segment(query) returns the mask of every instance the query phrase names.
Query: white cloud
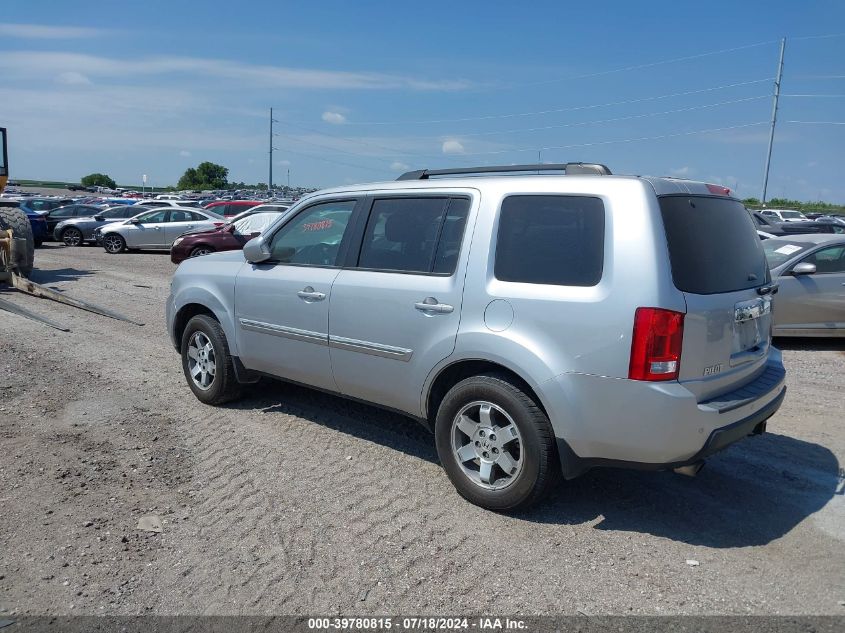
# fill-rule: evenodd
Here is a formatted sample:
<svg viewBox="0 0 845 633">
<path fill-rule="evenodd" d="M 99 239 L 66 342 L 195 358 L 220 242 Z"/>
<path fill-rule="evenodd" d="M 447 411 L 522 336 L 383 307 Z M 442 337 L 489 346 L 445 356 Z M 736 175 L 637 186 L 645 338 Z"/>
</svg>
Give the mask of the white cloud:
<svg viewBox="0 0 845 633">
<path fill-rule="evenodd" d="M 682 177 L 689 176 L 693 170 L 688 166 L 684 166 L 679 168 L 673 168 L 669 170 L 670 174 L 677 177 Z"/>
<path fill-rule="evenodd" d="M 188 151 L 183 149 L 179 152 L 179 156 L 184 157 L 189 157 L 191 156 L 191 152 Z"/>
<path fill-rule="evenodd" d="M 68 85 L 91 85 L 91 80 L 84 74 L 74 71 L 67 71 L 59 74 L 56 78 L 57 83 Z"/>
<path fill-rule="evenodd" d="M 327 111 L 322 114 L 322 120 L 328 123 L 338 125 L 342 124 L 346 122 L 346 118 L 343 114 L 336 112 L 331 111 Z"/>
<path fill-rule="evenodd" d="M 457 140 L 452 139 L 443 142 L 442 147 L 442 152 L 445 154 L 459 154 L 464 153 L 465 150 L 463 145 Z"/>
<path fill-rule="evenodd" d="M 390 166 L 390 170 L 397 172 L 404 172 L 409 170 L 409 165 L 399 161 L 394 161 Z"/>
<path fill-rule="evenodd" d="M 0 58 L 0 70 L 5 81 L 15 78 L 27 79 L 38 73 L 53 73 L 85 68 L 89 77 L 115 77 L 123 81 L 133 77 L 145 76 L 178 75 L 193 78 L 199 76 L 211 77 L 256 86 L 281 88 L 390 90 L 405 89 L 427 91 L 450 91 L 468 89 L 472 84 L 463 80 L 422 80 L 414 77 L 373 72 L 333 71 L 250 64 L 220 59 L 171 56 L 159 56 L 125 60 L 69 52 L 19 51 L 4 53 Z"/>
<path fill-rule="evenodd" d="M 0 36 L 7 37 L 29 39 L 74 39 L 91 37 L 100 35 L 104 32 L 98 29 L 84 27 L 62 26 L 57 26 L 30 24 L 0 24 Z"/>
</svg>

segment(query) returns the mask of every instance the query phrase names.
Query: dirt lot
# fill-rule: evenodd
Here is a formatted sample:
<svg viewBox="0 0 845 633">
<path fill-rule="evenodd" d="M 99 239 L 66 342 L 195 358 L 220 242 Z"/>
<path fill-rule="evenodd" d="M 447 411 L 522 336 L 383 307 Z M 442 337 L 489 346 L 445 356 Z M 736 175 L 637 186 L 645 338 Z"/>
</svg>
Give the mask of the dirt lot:
<svg viewBox="0 0 845 633">
<path fill-rule="evenodd" d="M 247 400 L 219 410 L 203 406 L 190 394 L 164 329 L 164 304 L 174 268 L 162 253 L 108 255 L 94 247 L 72 249 L 50 244 L 37 252 L 35 280 L 123 312 L 147 324 L 142 328 L 6 291 L 1 296 L 71 327 L 68 334 L 1 312 L 0 321 L 0 613 L 34 614 L 413 613 L 617 613 L 844 614 L 845 610 L 845 505 L 840 466 L 845 450 L 845 341 L 781 341 L 789 374 L 787 400 L 764 436 L 750 439 L 714 457 L 695 480 L 672 474 L 598 470 L 562 487 L 545 505 L 523 516 L 503 516 L 477 509 L 459 498 L 438 465 L 432 439 L 416 423 L 393 414 L 292 386 L 262 383 Z M 141 515 L 158 514 L 164 526 L 160 534 L 136 530 Z"/>
</svg>

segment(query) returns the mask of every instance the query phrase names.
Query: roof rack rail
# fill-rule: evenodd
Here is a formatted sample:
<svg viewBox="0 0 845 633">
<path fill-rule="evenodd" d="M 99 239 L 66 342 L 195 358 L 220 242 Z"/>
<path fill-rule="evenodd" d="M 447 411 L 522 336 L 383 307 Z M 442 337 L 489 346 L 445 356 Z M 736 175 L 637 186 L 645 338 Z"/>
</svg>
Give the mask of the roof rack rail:
<svg viewBox="0 0 845 633">
<path fill-rule="evenodd" d="M 406 172 L 396 179 L 400 181 L 407 180 L 423 180 L 438 176 L 469 174 L 477 174 L 525 172 L 563 171 L 568 175 L 584 174 L 595 175 L 611 175 L 609 168 L 602 164 L 592 163 L 573 162 L 569 163 L 548 164 L 550 163 L 511 165 L 487 166 L 443 169 L 425 169 Z"/>
</svg>

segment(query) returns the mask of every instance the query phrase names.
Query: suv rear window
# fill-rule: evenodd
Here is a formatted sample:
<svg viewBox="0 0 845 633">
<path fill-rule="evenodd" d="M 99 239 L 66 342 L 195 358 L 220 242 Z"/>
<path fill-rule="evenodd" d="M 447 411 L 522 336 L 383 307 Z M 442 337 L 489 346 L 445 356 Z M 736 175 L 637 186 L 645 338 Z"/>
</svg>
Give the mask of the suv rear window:
<svg viewBox="0 0 845 633">
<path fill-rule="evenodd" d="M 659 201 L 668 246 L 674 283 L 679 290 L 695 294 L 711 294 L 731 292 L 758 287 L 769 280 L 767 261 L 754 223 L 743 205 L 736 200 L 701 196 L 664 196 Z"/>
<path fill-rule="evenodd" d="M 495 277 L 503 281 L 570 286 L 595 286 L 601 279 L 603 270 L 605 214 L 604 206 L 600 198 L 580 196 L 543 195 L 514 195 L 504 199 L 501 210 L 496 248 Z"/>
</svg>

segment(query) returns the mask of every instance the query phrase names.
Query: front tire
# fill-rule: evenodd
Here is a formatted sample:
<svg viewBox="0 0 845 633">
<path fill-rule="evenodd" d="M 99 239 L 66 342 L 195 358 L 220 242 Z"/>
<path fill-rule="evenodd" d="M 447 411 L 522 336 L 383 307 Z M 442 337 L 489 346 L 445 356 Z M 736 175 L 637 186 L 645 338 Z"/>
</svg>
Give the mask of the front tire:
<svg viewBox="0 0 845 633">
<path fill-rule="evenodd" d="M 439 457 L 449 478 L 461 496 L 477 506 L 496 511 L 512 511 L 525 509 L 540 500 L 559 479 L 560 469 L 553 430 L 546 414 L 519 384 L 506 375 L 493 373 L 470 377 L 458 383 L 446 394 L 438 410 L 435 425 L 435 440 Z"/>
<path fill-rule="evenodd" d="M 213 248 L 204 245 L 200 245 L 192 249 L 189 256 L 192 258 L 206 255 L 215 252 Z"/>
<path fill-rule="evenodd" d="M 242 387 L 237 381 L 233 361 L 225 334 L 218 321 L 208 315 L 197 315 L 188 322 L 182 335 L 181 348 L 183 371 L 189 386 L 195 395 L 201 402 L 211 405 L 219 405 L 239 398 L 242 392 Z"/>
<path fill-rule="evenodd" d="M 105 252 L 112 254 L 118 254 L 122 252 L 126 249 L 126 243 L 123 237 L 115 233 L 110 233 L 103 236 L 102 241 Z"/>
</svg>

